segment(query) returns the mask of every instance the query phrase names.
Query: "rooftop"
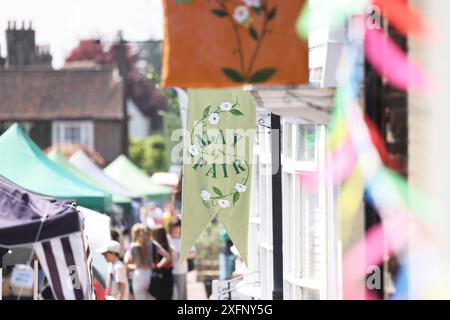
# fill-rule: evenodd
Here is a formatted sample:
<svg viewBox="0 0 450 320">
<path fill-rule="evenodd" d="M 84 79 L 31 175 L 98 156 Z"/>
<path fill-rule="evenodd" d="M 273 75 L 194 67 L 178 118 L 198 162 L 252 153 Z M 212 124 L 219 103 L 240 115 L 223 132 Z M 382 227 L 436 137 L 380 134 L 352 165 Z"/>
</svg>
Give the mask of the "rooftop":
<svg viewBox="0 0 450 320">
<path fill-rule="evenodd" d="M 119 120 L 123 118 L 123 95 L 122 84 L 115 79 L 112 68 L 94 69 L 71 69 L 53 70 L 45 68 L 17 68 L 13 68 L 0 70 L 0 121 L 54 120 L 59 119 L 63 120 L 80 119 L 107 120 Z"/>
</svg>

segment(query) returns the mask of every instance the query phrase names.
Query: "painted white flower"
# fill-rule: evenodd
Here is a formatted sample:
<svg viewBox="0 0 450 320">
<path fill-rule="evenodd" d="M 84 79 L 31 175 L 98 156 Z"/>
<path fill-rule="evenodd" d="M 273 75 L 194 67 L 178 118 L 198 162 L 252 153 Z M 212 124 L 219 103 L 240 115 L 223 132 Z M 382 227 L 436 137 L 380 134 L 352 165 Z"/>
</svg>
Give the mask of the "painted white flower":
<svg viewBox="0 0 450 320">
<path fill-rule="evenodd" d="M 218 205 L 222 208 L 228 208 L 230 207 L 230 203 L 229 201 L 224 199 L 220 199 L 219 201 L 218 199 Z"/>
<path fill-rule="evenodd" d="M 245 192 L 247 190 L 247 186 L 244 185 L 239 183 L 236 183 L 235 188 L 236 191 L 240 193 Z"/>
<path fill-rule="evenodd" d="M 199 154 L 199 152 L 196 146 L 195 145 L 191 145 L 190 147 L 189 145 L 188 152 L 192 155 L 190 156 L 195 156 Z"/>
<path fill-rule="evenodd" d="M 209 201 L 211 197 L 211 195 L 208 191 L 204 190 L 201 193 L 201 198 L 205 201 Z"/>
<path fill-rule="evenodd" d="M 215 125 L 219 123 L 219 119 L 220 119 L 219 115 L 216 113 L 212 113 L 208 118 L 209 123 Z"/>
<path fill-rule="evenodd" d="M 261 1 L 259 0 L 243 0 L 246 5 L 250 7 L 261 7 Z"/>
<path fill-rule="evenodd" d="M 241 24 L 245 22 L 250 15 L 250 13 L 247 7 L 242 5 L 241 6 L 237 6 L 234 11 L 233 17 L 237 23 Z"/>
<path fill-rule="evenodd" d="M 227 111 L 231 110 L 232 106 L 233 105 L 229 102 L 224 102 L 220 104 L 220 109 L 223 111 Z"/>
</svg>

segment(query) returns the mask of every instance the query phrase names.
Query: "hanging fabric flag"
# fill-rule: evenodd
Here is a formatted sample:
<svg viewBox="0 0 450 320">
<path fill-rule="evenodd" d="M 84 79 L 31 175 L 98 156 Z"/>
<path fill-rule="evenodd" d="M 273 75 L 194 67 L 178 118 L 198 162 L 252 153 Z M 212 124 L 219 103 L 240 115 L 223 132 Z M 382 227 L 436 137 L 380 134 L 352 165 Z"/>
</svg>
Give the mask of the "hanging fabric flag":
<svg viewBox="0 0 450 320">
<path fill-rule="evenodd" d="M 347 19 L 353 15 L 360 14 L 365 11 L 366 8 L 369 4 L 369 0 L 317 0 L 313 1 L 309 1 L 308 3 L 300 13 L 296 25 L 298 35 L 306 39 L 311 31 L 326 28 L 333 32 L 344 24 Z"/>
<path fill-rule="evenodd" d="M 372 0 L 374 5 L 380 7 L 381 15 L 388 20 L 390 25 L 394 26 L 400 33 L 406 36 L 410 34 L 422 40 L 426 40 L 433 34 L 431 25 L 429 23 L 425 18 L 420 11 L 406 1 L 402 0 Z"/>
<path fill-rule="evenodd" d="M 382 31 L 375 29 L 366 29 L 365 46 L 366 57 L 378 74 L 384 77 L 393 86 L 406 92 L 409 88 L 422 91 L 429 90 L 431 85 L 427 76 L 420 66 L 410 61 L 404 52 L 388 37 Z"/>
<path fill-rule="evenodd" d="M 165 38 L 163 52 L 163 68 L 162 83 L 164 87 L 198 88 L 203 87 L 234 87 L 247 83 L 282 84 L 297 84 L 308 83 L 308 43 L 296 35 L 295 26 L 297 15 L 303 6 L 305 0 L 217 0 L 213 1 L 193 0 L 188 3 L 179 3 L 175 0 L 164 0 L 165 26 Z"/>
<path fill-rule="evenodd" d="M 364 189 L 364 185 L 365 181 L 363 176 L 358 167 L 356 166 L 354 171 L 352 174 L 344 184 L 338 200 L 338 205 L 339 211 L 341 215 L 341 224 L 342 240 L 345 247 L 348 244 L 351 237 L 355 219 L 357 212 L 363 202 Z"/>
<path fill-rule="evenodd" d="M 188 130 L 185 141 L 184 173 L 183 186 L 182 237 L 181 256 L 185 257 L 209 222 L 216 216 L 222 221 L 230 237 L 243 259 L 247 261 L 248 225 L 251 183 L 251 164 L 253 157 L 253 144 L 256 122 L 256 106 L 252 96 L 241 89 L 190 89 L 189 94 L 188 121 Z"/>
</svg>

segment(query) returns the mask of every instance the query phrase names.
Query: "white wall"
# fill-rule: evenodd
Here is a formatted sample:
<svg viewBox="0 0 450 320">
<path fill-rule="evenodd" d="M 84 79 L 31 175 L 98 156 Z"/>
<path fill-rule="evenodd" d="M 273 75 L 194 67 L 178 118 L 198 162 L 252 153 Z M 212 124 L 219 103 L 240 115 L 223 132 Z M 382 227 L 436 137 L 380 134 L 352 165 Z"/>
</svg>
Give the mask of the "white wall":
<svg viewBox="0 0 450 320">
<path fill-rule="evenodd" d="M 450 145 L 448 141 L 450 136 L 450 92 L 448 88 L 450 84 L 450 38 L 446 36 L 450 29 L 450 20 L 448 14 L 450 10 L 450 1 L 436 0 L 411 0 L 411 4 L 416 5 L 421 12 L 435 25 L 439 37 L 436 41 L 429 43 L 418 42 L 410 38 L 409 47 L 409 54 L 412 59 L 424 66 L 434 82 L 440 85 L 428 94 L 419 94 L 411 92 L 409 96 L 409 144 L 408 149 L 409 157 L 408 161 L 409 179 L 410 184 L 426 192 L 430 200 L 439 206 L 434 212 L 430 206 L 425 213 L 430 232 L 428 236 L 428 248 L 411 227 L 409 247 L 409 260 L 410 264 L 409 285 L 410 298 L 435 298 L 450 299 L 450 222 L 450 204 L 449 200 L 450 178 Z M 421 285 L 426 284 L 426 289 Z M 433 213 L 436 217 L 432 218 Z"/>
<path fill-rule="evenodd" d="M 150 132 L 150 120 L 146 117 L 144 115 L 130 98 L 127 102 L 127 111 L 129 119 L 129 124 L 128 122 L 129 130 L 129 138 L 144 138 L 148 136 Z"/>
</svg>

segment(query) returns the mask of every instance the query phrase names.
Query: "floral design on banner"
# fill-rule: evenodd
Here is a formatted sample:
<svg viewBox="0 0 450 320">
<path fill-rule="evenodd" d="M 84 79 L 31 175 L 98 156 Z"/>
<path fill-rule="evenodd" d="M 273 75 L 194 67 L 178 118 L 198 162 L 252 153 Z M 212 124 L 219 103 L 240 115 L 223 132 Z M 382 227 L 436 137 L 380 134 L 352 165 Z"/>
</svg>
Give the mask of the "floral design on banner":
<svg viewBox="0 0 450 320">
<path fill-rule="evenodd" d="M 227 18 L 230 22 L 235 38 L 236 44 L 236 48 L 232 49 L 237 55 L 239 59 L 239 70 L 229 67 L 222 68 L 222 72 L 232 81 L 238 83 L 248 82 L 253 83 L 260 83 L 269 80 L 276 72 L 276 67 L 267 67 L 254 71 L 253 69 L 262 45 L 266 36 L 273 31 L 269 28 L 269 23 L 276 17 L 277 7 L 275 6 L 270 7 L 270 1 L 254 0 L 243 0 L 244 4 L 236 6 L 232 9 L 228 8 L 226 0 L 215 0 L 219 8 L 213 9 L 212 13 L 221 18 Z M 248 38 L 256 42 L 256 45 L 247 65 L 243 49 L 243 42 L 247 39 L 242 39 L 239 28 L 248 28 Z M 259 29 L 251 15 L 263 16 L 263 22 Z"/>
<path fill-rule="evenodd" d="M 163 50 L 162 87 L 204 88 L 229 88 L 247 84 L 281 85 L 296 84 L 306 84 L 309 80 L 308 57 L 308 43 L 297 36 L 295 29 L 298 11 L 305 5 L 306 0 L 177 0 L 163 0 L 164 7 L 165 33 Z"/>
<path fill-rule="evenodd" d="M 231 162 L 237 173 L 246 171 L 246 175 L 237 182 L 234 187 L 226 191 L 217 186 L 212 186 L 211 190 L 202 190 L 200 194 L 203 204 L 206 208 L 217 207 L 224 209 L 231 208 L 231 201 L 234 207 L 239 200 L 241 193 L 246 192 L 250 169 L 247 160 L 243 159 L 236 154 L 230 154 L 221 149 L 208 150 L 211 145 L 211 139 L 207 138 L 205 142 L 204 136 L 194 135 L 200 125 L 203 132 L 210 126 L 219 125 L 221 114 L 225 117 L 229 116 L 234 117 L 245 116 L 245 114 L 239 110 L 239 102 L 237 98 L 234 104 L 227 101 L 223 102 L 214 108 L 210 105 L 203 109 L 202 118 L 196 121 L 190 133 L 190 145 L 188 148 L 188 152 L 191 157 L 200 156 L 199 162 L 206 163 L 204 158 L 206 154 L 216 160 L 222 155 L 226 159 L 231 159 Z M 227 141 L 222 131 L 219 131 L 219 134 L 215 142 L 217 143 L 220 138 L 223 142 Z M 229 174 L 224 171 L 225 176 Z M 237 141 L 233 141 L 234 146 Z"/>
</svg>

